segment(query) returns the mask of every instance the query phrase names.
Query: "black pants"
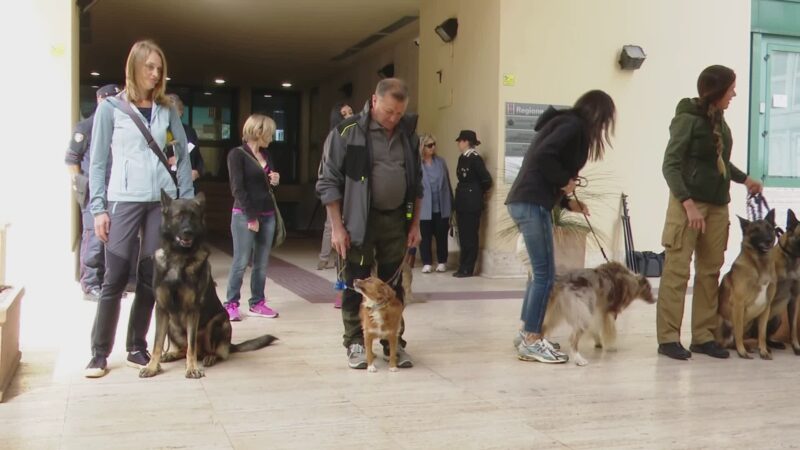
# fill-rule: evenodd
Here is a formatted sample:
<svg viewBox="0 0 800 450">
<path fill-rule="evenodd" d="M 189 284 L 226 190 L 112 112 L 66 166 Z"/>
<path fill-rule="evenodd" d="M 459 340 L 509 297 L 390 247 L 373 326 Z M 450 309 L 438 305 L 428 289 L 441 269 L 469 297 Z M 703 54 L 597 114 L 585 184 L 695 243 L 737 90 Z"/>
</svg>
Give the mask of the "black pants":
<svg viewBox="0 0 800 450">
<path fill-rule="evenodd" d="M 351 286 L 354 279 L 364 279 L 370 276 L 373 265 L 377 263 L 377 272 L 380 279 L 386 281 L 392 277 L 402 262 L 405 255 L 407 238 L 405 223 L 405 210 L 401 208 L 396 211 L 388 212 L 380 212 L 370 209 L 367 229 L 362 246 L 352 246 L 347 252 L 345 276 L 346 285 Z M 363 344 L 364 340 L 359 311 L 362 299 L 360 294 L 351 289 L 347 289 L 343 292 L 341 309 L 344 328 L 343 345 L 348 348 L 351 344 Z M 400 300 L 404 302 L 404 292 L 402 288 L 402 274 L 397 278 L 395 290 Z M 405 348 L 406 342 L 402 337 L 404 330 L 404 321 L 401 325 L 399 342 L 401 347 Z M 388 347 L 388 341 L 380 340 L 386 354 Z"/>
<path fill-rule="evenodd" d="M 478 257 L 479 245 L 478 239 L 481 213 L 472 213 L 457 211 L 458 227 L 458 232 L 460 251 L 459 272 L 470 274 L 474 273 L 476 261 Z"/>
<path fill-rule="evenodd" d="M 126 342 L 126 351 L 139 351 L 147 349 L 146 335 L 149 327 L 155 300 L 152 283 L 154 270 L 153 263 L 153 255 L 159 244 L 159 229 L 161 221 L 161 208 L 158 202 L 137 203 L 133 202 L 113 202 L 108 205 L 111 225 L 106 246 L 106 270 L 91 336 L 93 355 L 107 356 L 112 352 L 119 317 L 121 298 L 128 280 L 130 269 L 130 253 L 136 250 L 140 250 L 134 303 L 131 307 Z M 136 237 L 141 229 L 141 249 L 134 249 Z"/>
<path fill-rule="evenodd" d="M 440 213 L 432 213 L 431 220 L 420 220 L 421 237 L 420 250 L 423 265 L 432 265 L 432 240 L 435 239 L 436 244 L 437 262 L 443 264 L 447 263 L 448 253 L 447 234 L 449 226 L 449 217 L 442 218 Z"/>
</svg>

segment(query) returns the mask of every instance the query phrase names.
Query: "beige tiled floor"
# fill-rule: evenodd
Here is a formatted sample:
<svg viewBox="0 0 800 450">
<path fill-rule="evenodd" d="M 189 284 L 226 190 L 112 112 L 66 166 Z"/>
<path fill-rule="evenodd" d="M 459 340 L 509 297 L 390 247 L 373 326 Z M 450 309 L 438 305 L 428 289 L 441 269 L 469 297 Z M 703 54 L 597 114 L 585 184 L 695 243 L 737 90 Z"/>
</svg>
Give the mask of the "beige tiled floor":
<svg viewBox="0 0 800 450">
<path fill-rule="evenodd" d="M 182 363 L 165 364 L 165 373 L 153 379 L 138 379 L 135 371 L 124 366 L 121 348 L 129 300 L 125 300 L 110 374 L 96 381 L 83 378 L 81 372 L 88 359 L 88 337 L 95 305 L 80 300 L 76 289 L 65 294 L 56 313 L 36 302 L 23 306 L 23 362 L 6 402 L 0 405 L 0 448 L 75 449 L 209 448 L 266 449 L 295 448 L 443 449 L 480 448 L 602 449 L 609 448 L 740 448 L 744 449 L 793 448 L 800 446 L 800 429 L 796 426 L 800 389 L 795 385 L 800 359 L 787 352 L 776 352 L 774 361 L 716 360 L 700 355 L 688 362 L 677 362 L 655 355 L 654 307 L 638 303 L 619 318 L 620 350 L 605 354 L 584 341 L 583 352 L 591 364 L 583 369 L 573 365 L 551 366 L 517 361 L 511 345 L 522 300 L 433 301 L 409 305 L 406 312 L 408 346 L 417 366 L 391 374 L 382 363 L 377 374 L 347 369 L 341 341 L 341 315 L 328 304 L 310 304 L 268 280 L 271 303 L 282 314 L 277 320 L 250 318 L 234 325 L 234 342 L 268 332 L 281 338 L 275 346 L 252 353 L 236 354 L 228 361 L 208 369 L 203 380 L 184 380 Z M 423 275 L 416 270 L 414 291 L 521 290 L 523 280 L 453 279 L 449 273 Z M 296 265 L 315 267 L 314 242 L 291 242 L 277 253 Z M 229 258 L 217 252 L 212 263 L 222 293 Z M 314 272 L 333 280 L 333 271 Z"/>
</svg>

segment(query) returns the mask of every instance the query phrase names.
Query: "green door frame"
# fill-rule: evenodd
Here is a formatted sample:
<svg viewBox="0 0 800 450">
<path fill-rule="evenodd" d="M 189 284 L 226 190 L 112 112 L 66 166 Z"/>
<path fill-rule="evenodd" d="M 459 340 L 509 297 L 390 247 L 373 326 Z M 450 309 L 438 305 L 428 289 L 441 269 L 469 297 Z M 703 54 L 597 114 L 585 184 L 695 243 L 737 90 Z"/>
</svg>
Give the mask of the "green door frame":
<svg viewBox="0 0 800 450">
<path fill-rule="evenodd" d="M 751 44 L 752 53 L 751 66 L 750 126 L 749 151 L 749 174 L 754 178 L 762 180 L 766 186 L 775 187 L 800 187 L 800 177 L 767 177 L 767 155 L 766 141 L 769 137 L 764 134 L 769 127 L 768 101 L 771 97 L 770 74 L 770 66 L 768 62 L 768 56 L 771 51 L 787 51 L 800 53 L 800 38 L 753 33 Z"/>
</svg>

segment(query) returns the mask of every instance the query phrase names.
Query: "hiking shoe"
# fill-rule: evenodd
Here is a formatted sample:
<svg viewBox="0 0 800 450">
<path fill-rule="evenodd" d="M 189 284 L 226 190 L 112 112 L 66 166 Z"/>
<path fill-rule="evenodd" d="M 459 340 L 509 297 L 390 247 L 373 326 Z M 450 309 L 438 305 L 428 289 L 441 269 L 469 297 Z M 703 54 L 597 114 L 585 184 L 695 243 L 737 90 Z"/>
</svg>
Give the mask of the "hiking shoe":
<svg viewBox="0 0 800 450">
<path fill-rule="evenodd" d="M 126 363 L 129 367 L 140 369 L 144 368 L 150 361 L 151 357 L 147 350 L 130 352 L 129 351 Z"/>
<path fill-rule="evenodd" d="M 250 307 L 248 315 L 252 316 L 270 318 L 275 318 L 279 316 L 278 312 L 272 309 L 267 306 L 264 300 L 261 301 Z"/>
<path fill-rule="evenodd" d="M 107 358 L 103 356 L 93 356 L 89 363 L 86 367 L 84 371 L 85 377 L 90 378 L 99 378 L 104 376 L 108 372 L 107 367 Z"/>
<path fill-rule="evenodd" d="M 678 342 L 671 342 L 669 343 L 665 343 L 659 344 L 658 349 L 658 353 L 666 356 L 673 359 L 680 360 L 686 360 L 692 357 L 692 353 L 688 351 Z"/>
<path fill-rule="evenodd" d="M 523 337 L 524 333 L 521 329 L 516 336 L 514 338 L 512 342 L 515 349 L 517 349 L 522 341 L 523 341 Z M 552 347 L 556 350 L 560 350 L 561 349 L 560 344 L 556 342 L 552 342 L 548 341 Z"/>
<path fill-rule="evenodd" d="M 436 268 L 435 271 L 441 273 L 446 272 L 446 265 L 443 263 L 439 263 Z"/>
<path fill-rule="evenodd" d="M 694 344 L 690 345 L 690 351 L 692 352 L 706 354 L 711 357 L 723 359 L 727 358 L 731 355 L 728 350 L 722 348 L 717 342 L 712 340 L 702 344 Z"/>
<path fill-rule="evenodd" d="M 241 321 L 241 317 L 239 311 L 239 304 L 237 303 L 230 302 L 225 305 L 225 308 L 228 314 L 230 322 Z"/>
<path fill-rule="evenodd" d="M 546 344 L 544 339 L 539 339 L 528 346 L 523 340 L 520 344 L 517 350 L 519 359 L 525 361 L 535 361 L 553 364 L 564 363 L 568 361 L 568 357 L 564 358 L 558 356 L 554 354 L 549 345 Z"/>
<path fill-rule="evenodd" d="M 423 272 L 421 273 L 431 273 L 432 269 L 432 266 L 428 264 L 427 264 L 423 266 L 421 271 Z"/>
<path fill-rule="evenodd" d="M 98 302 L 100 298 L 101 294 L 101 290 L 97 287 L 93 287 L 86 291 L 83 296 L 84 300 L 94 302 Z"/>
<path fill-rule="evenodd" d="M 358 343 L 354 343 L 349 346 L 347 351 L 348 361 L 348 366 L 353 369 L 367 369 L 366 352 L 364 346 Z"/>
<path fill-rule="evenodd" d="M 342 296 L 341 294 L 337 295 L 337 296 L 333 305 L 333 307 L 337 309 L 341 309 L 342 307 Z"/>
<path fill-rule="evenodd" d="M 397 354 L 397 368 L 409 368 L 413 367 L 413 362 L 409 354 L 405 350 L 404 348 L 398 345 Z M 383 359 L 388 362 L 389 360 L 389 350 L 387 346 L 384 350 L 384 354 Z"/>
</svg>

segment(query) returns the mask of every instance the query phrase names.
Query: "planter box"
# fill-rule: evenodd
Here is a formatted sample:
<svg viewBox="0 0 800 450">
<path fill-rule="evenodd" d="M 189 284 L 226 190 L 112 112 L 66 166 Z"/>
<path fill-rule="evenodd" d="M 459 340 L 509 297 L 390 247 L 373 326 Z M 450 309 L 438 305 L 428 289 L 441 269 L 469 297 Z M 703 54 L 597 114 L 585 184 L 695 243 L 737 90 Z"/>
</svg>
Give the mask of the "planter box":
<svg viewBox="0 0 800 450">
<path fill-rule="evenodd" d="M 0 292 L 0 402 L 4 401 L 4 395 L 18 367 L 21 357 L 21 353 L 19 349 L 20 317 L 21 302 L 24 295 L 24 288 L 9 288 Z"/>
</svg>

